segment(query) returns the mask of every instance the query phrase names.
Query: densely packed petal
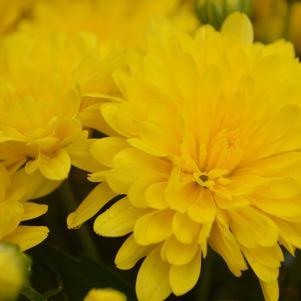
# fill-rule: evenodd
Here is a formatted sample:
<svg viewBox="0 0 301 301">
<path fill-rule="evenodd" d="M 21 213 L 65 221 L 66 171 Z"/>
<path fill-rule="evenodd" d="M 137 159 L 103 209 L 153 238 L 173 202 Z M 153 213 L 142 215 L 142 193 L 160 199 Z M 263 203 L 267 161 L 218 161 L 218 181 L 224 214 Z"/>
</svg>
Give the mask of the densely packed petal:
<svg viewBox="0 0 301 301">
<path fill-rule="evenodd" d="M 101 182 L 74 213 L 69 216 L 68 223 L 70 228 L 77 227 L 96 213 L 115 196 L 122 195 L 111 207 L 97 217 L 93 228 L 99 235 L 112 237 L 130 234 L 118 252 L 115 262 L 120 269 L 131 269 L 139 259 L 146 257 L 139 270 L 136 285 L 138 299 L 142 301 L 159 301 L 167 298 L 169 294 L 182 295 L 194 287 L 200 275 L 201 257 L 206 257 L 208 245 L 223 258 L 234 275 L 238 276 L 250 266 L 258 277 L 266 300 L 278 301 L 278 287 L 277 280 L 283 256 L 280 245 L 292 253 L 301 246 L 301 177 L 301 144 L 300 135 L 301 121 L 300 108 L 301 90 L 299 80 L 301 73 L 301 66 L 296 58 L 291 44 L 281 41 L 267 46 L 257 43 L 253 44 L 253 32 L 251 23 L 243 14 L 235 13 L 225 21 L 220 34 L 210 26 L 204 26 L 192 37 L 166 22 L 160 22 L 154 25 L 147 35 L 147 49 L 144 54 L 133 52 L 128 55 L 129 72 L 119 71 L 114 74 L 115 81 L 124 100 L 109 101 L 101 107 L 102 117 L 116 134 L 94 141 L 90 152 L 103 167 L 89 176 L 92 182 Z"/>
<path fill-rule="evenodd" d="M 103 93 L 113 92 L 114 86 L 109 70 L 120 63 L 121 49 L 114 43 L 99 45 L 97 38 L 91 34 L 79 34 L 71 38 L 64 34 L 28 34 L 19 32 L 11 35 L 1 41 L 0 52 L 1 69 L 0 74 L 0 158 L 7 167 L 11 170 L 23 169 L 29 175 L 37 171 L 48 181 L 61 181 L 67 178 L 72 165 L 93 169 L 94 161 L 88 158 L 81 159 L 83 144 L 87 139 L 88 133 L 87 128 L 93 127 L 97 119 L 99 128 L 103 130 L 99 110 L 100 95 L 94 96 L 95 91 Z"/>
</svg>

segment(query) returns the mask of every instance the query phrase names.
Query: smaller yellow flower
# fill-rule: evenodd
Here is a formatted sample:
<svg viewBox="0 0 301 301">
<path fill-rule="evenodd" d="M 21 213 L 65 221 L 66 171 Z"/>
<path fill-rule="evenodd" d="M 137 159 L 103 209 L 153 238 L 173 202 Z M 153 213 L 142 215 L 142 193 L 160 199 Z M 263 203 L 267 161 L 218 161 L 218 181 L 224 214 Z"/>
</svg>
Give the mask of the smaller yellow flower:
<svg viewBox="0 0 301 301">
<path fill-rule="evenodd" d="M 97 38 L 93 35 L 83 33 L 70 38 L 64 34 L 28 34 L 21 32 L 9 36 L 2 40 L 0 47 L 0 158 L 6 166 L 12 169 L 24 168 L 28 175 L 37 171 L 42 174 L 46 181 L 61 181 L 67 178 L 72 165 L 80 168 L 89 166 L 93 169 L 94 165 L 89 158 L 80 158 L 82 144 L 88 137 L 88 132 L 85 127 L 93 127 L 94 116 L 100 120 L 99 105 L 99 93 L 107 93 L 113 90 L 110 69 L 119 64 L 120 58 L 114 55 L 119 51 L 118 46 L 111 44 L 99 45 Z"/>
<path fill-rule="evenodd" d="M 126 301 L 126 296 L 122 293 L 114 289 L 108 288 L 104 288 L 106 289 L 92 289 L 85 298 L 84 301 Z"/>
<path fill-rule="evenodd" d="M 16 246 L 9 244 L 0 243 L 0 298 L 1 301 L 6 301 L 14 299 L 18 294 L 23 285 L 26 283 L 29 272 L 29 268 L 30 266 L 28 258 L 18 250 Z"/>
</svg>

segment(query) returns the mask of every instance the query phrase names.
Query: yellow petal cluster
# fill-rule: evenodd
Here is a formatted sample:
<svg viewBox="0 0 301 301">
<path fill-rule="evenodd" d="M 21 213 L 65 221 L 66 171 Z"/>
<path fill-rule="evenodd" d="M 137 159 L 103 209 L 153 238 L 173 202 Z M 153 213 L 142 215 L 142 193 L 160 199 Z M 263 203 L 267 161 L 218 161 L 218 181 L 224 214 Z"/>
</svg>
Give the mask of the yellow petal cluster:
<svg viewBox="0 0 301 301">
<path fill-rule="evenodd" d="M 53 188 L 53 184 L 47 185 L 43 185 L 43 178 L 40 174 L 36 173 L 26 177 L 24 170 L 20 170 L 10 175 L 8 171 L 1 163 L 0 168 L 1 185 L 0 186 L 0 242 L 10 242 L 18 245 L 22 252 L 42 242 L 48 236 L 48 228 L 43 226 L 32 226 L 22 225 L 21 223 L 38 217 L 46 213 L 48 205 L 32 203 L 30 200 L 41 197 L 49 193 Z"/>
<path fill-rule="evenodd" d="M 67 178 L 72 165 L 83 166 L 87 169 L 92 169 L 94 161 L 87 158 L 81 159 L 81 151 L 89 133 L 84 127 L 93 127 L 94 116 L 100 116 L 97 103 L 99 95 L 94 95 L 96 88 L 98 93 L 110 92 L 114 89 L 110 73 L 111 68 L 119 63 L 120 47 L 114 43 L 108 43 L 100 46 L 96 37 L 91 34 L 79 34 L 73 37 L 69 37 L 64 34 L 29 34 L 18 32 L 2 40 L 0 46 L 0 60 L 1 64 L 0 77 L 0 158 L 10 170 L 24 169 L 27 176 L 37 172 L 54 185 Z M 102 121 L 96 118 L 100 126 Z"/>
<path fill-rule="evenodd" d="M 90 290 L 88 294 L 85 298 L 84 301 L 126 301 L 126 296 L 122 293 L 117 290 L 109 288 L 104 288 L 106 289 L 94 289 Z"/>
<path fill-rule="evenodd" d="M 33 18 L 20 26 L 30 31 L 55 32 L 65 32 L 71 35 L 80 32 L 90 32 L 96 34 L 101 41 L 116 39 L 125 47 L 143 47 L 144 43 L 144 32 L 147 26 L 153 18 L 165 16 L 171 19 L 177 26 L 186 30 L 191 31 L 195 29 L 198 23 L 197 19 L 194 13 L 193 1 L 181 0 L 116 0 L 112 1 L 102 0 L 56 0 L 52 1 L 38 1 L 33 10 Z"/>
<path fill-rule="evenodd" d="M 145 53 L 131 52 L 128 56 L 129 71 L 118 71 L 113 75 L 123 99 L 105 102 L 101 108 L 102 116 L 115 134 L 93 142 L 89 152 L 103 167 L 89 176 L 92 182 L 101 182 L 88 196 L 75 212 L 68 217 L 68 228 L 75 228 L 98 212 L 105 204 L 118 195 L 124 196 L 95 219 L 94 229 L 100 236 L 115 237 L 130 234 L 118 252 L 114 263 L 121 269 L 131 269 L 140 259 L 145 257 L 137 277 L 136 288 L 138 299 L 142 301 L 162 301 L 171 294 L 182 295 L 192 289 L 198 280 L 201 268 L 201 258 L 206 257 L 208 245 L 217 252 L 225 261 L 232 273 L 237 276 L 250 267 L 259 279 L 266 301 L 278 301 L 278 282 L 279 268 L 283 260 L 282 245 L 291 253 L 301 246 L 301 142 L 300 138 L 301 120 L 300 104 L 301 94 L 300 78 L 301 64 L 296 60 L 292 44 L 280 41 L 267 46 L 253 42 L 253 31 L 251 23 L 245 15 L 235 13 L 226 20 L 220 32 L 216 32 L 211 26 L 202 26 L 192 37 L 166 22 L 154 24 L 147 36 L 147 49 Z"/>
<path fill-rule="evenodd" d="M 29 261 L 14 245 L 8 244 L 0 243 L 0 296 L 0 300 L 4 301 L 15 300 L 16 296 L 17 296 L 19 291 L 26 282 L 29 270 Z"/>
</svg>

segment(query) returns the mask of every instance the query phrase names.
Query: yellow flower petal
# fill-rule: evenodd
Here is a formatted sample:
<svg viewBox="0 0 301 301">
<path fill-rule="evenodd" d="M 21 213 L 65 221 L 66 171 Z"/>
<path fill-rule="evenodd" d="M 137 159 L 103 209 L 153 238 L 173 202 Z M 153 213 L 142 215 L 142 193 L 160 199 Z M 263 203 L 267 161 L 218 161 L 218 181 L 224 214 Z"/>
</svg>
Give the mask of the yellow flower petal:
<svg viewBox="0 0 301 301">
<path fill-rule="evenodd" d="M 231 271 L 234 275 L 238 277 L 241 275 L 241 271 L 246 270 L 247 266 L 245 261 L 242 255 L 240 248 L 235 239 L 233 235 L 229 230 L 225 228 L 220 225 L 215 224 L 212 229 L 212 231 L 209 240 L 210 245 L 216 252 L 222 256 Z"/>
<path fill-rule="evenodd" d="M 242 42 L 240 43 L 248 44 L 252 44 L 253 40 L 253 28 L 251 22 L 247 16 L 241 13 L 236 12 L 232 14 L 227 18 L 222 26 L 222 33 L 226 35 L 232 36 L 240 40 Z"/>
<path fill-rule="evenodd" d="M 170 264 L 175 265 L 184 265 L 188 263 L 193 259 L 199 248 L 197 244 L 195 243 L 188 244 L 184 244 L 180 242 L 173 236 L 166 240 L 166 241 L 163 246 L 161 251 L 164 257 Z"/>
<path fill-rule="evenodd" d="M 7 234 L 11 233 L 17 227 L 21 220 L 24 212 L 24 209 L 21 203 L 17 202 L 7 201 L 3 202 L 0 202 L 0 238 L 1 238 Z"/>
<path fill-rule="evenodd" d="M 299 183 L 295 180 L 291 178 L 283 178 L 281 179 L 276 179 L 269 182 L 269 184 L 263 186 L 258 192 L 259 195 L 265 197 L 263 198 L 280 199 L 287 199 L 292 198 L 296 196 L 301 193 L 301 188 L 300 183 Z"/>
<path fill-rule="evenodd" d="M 47 227 L 39 226 L 19 226 L 15 231 L 10 234 L 6 236 L 5 236 L 3 240 L 6 241 L 13 243 L 19 246 L 21 251 L 25 251 L 37 245 L 47 238 L 48 234 L 49 231 Z"/>
<path fill-rule="evenodd" d="M 148 206 L 146 196 L 146 191 L 159 179 L 156 177 L 145 177 L 135 181 L 130 187 L 127 194 L 130 202 L 133 206 L 140 208 L 144 208 Z"/>
<path fill-rule="evenodd" d="M 256 196 L 251 200 L 254 205 L 255 206 L 264 212 L 283 219 L 289 221 L 295 222 L 299 222 L 301 217 L 301 207 L 299 203 L 299 196 L 296 197 L 291 199 L 287 199 L 284 203 L 282 199 L 273 199 Z"/>
<path fill-rule="evenodd" d="M 279 245 L 276 245 L 272 247 L 258 247 L 251 250 L 250 251 L 256 259 L 257 262 L 268 267 L 275 268 L 280 268 L 281 264 L 284 260 L 284 257 L 281 249 Z"/>
<path fill-rule="evenodd" d="M 279 231 L 277 227 L 273 221 L 267 216 L 263 214 L 259 211 L 251 207 L 247 207 L 241 209 L 233 210 L 229 211 L 230 221 L 230 227 L 232 231 L 238 242 L 245 246 L 249 248 L 253 248 L 258 245 L 265 246 L 272 246 L 276 244 L 278 240 L 279 235 Z"/>
<path fill-rule="evenodd" d="M 103 167 L 91 156 L 90 149 L 91 145 L 94 143 L 94 139 L 81 139 L 71 144 L 66 146 L 65 149 L 69 155 L 71 159 L 72 165 L 76 167 L 84 170 L 90 172 L 94 172 L 99 170 Z"/>
<path fill-rule="evenodd" d="M 197 235 L 199 231 L 200 227 L 200 225 L 192 220 L 185 214 L 177 212 L 174 216 L 173 218 L 172 225 L 173 233 L 177 239 L 178 240 L 183 243 L 186 244 L 192 243 L 193 240 Z"/>
<path fill-rule="evenodd" d="M 154 183 L 148 186 L 145 193 L 145 199 L 149 207 L 156 209 L 166 209 L 168 206 L 167 202 L 165 198 L 165 190 L 167 186 L 167 182 L 161 182 L 157 183 Z"/>
<path fill-rule="evenodd" d="M 207 242 L 211 232 L 212 228 L 212 223 L 208 223 L 210 224 L 205 224 L 201 225 L 201 227 L 199 235 L 199 241 L 200 247 L 202 251 L 204 259 L 207 255 Z"/>
<path fill-rule="evenodd" d="M 107 288 L 103 289 L 94 289 L 90 290 L 88 294 L 84 299 L 83 301 L 125 301 L 127 300 L 125 295 L 119 291 L 113 289 Z"/>
<path fill-rule="evenodd" d="M 214 221 L 216 214 L 216 206 L 213 198 L 211 193 L 208 191 L 204 189 L 198 196 L 193 204 L 189 207 L 188 212 L 189 217 L 196 222 L 201 223 L 209 223 Z"/>
<path fill-rule="evenodd" d="M 85 199 L 76 210 L 76 211 L 70 214 L 67 219 L 67 224 L 69 229 L 76 228 L 86 221 L 92 217 L 106 204 L 117 195 L 109 188 L 107 184 L 103 183 L 96 186 L 88 195 Z"/>
<path fill-rule="evenodd" d="M 266 265 L 261 263 L 257 260 L 257 256 L 256 252 L 251 249 L 244 249 L 243 252 L 246 259 L 259 279 L 265 282 L 271 282 L 276 281 L 279 275 L 279 268 L 277 267 L 270 267 Z"/>
<path fill-rule="evenodd" d="M 140 210 L 135 208 L 131 205 L 126 197 L 117 202 L 104 212 L 98 216 L 94 223 L 94 231 L 99 235 L 107 237 L 116 237 L 125 235 L 132 232 L 137 219 L 144 213 Z"/>
<path fill-rule="evenodd" d="M 115 263 L 118 268 L 124 270 L 130 269 L 136 265 L 137 261 L 146 256 L 153 247 L 154 246 L 142 246 L 138 244 L 137 243 L 134 237 L 134 235 L 132 235 L 128 237 L 120 248 L 115 258 Z"/>
<path fill-rule="evenodd" d="M 25 169 L 20 169 L 10 177 L 14 188 L 14 189 L 10 191 L 9 199 L 21 201 L 26 201 L 29 199 L 34 199 L 42 197 L 50 193 L 56 189 L 60 185 L 61 181 L 56 181 L 48 180 L 43 177 L 39 171 L 37 171 L 27 176 Z"/>
<path fill-rule="evenodd" d="M 136 223 L 134 229 L 134 235 L 137 242 L 142 245 L 146 245 L 151 244 L 158 243 L 167 238 L 172 234 L 172 228 L 171 223 L 172 225 L 173 212 L 169 210 L 159 211 L 146 214 L 139 219 Z"/>
<path fill-rule="evenodd" d="M 277 279 L 276 281 L 268 282 L 266 282 L 260 281 L 260 285 L 262 289 L 263 294 L 266 301 L 278 301 L 279 299 L 279 287 Z"/>
<path fill-rule="evenodd" d="M 39 169 L 42 174 L 48 179 L 53 180 L 64 180 L 68 176 L 71 166 L 71 161 L 70 157 L 66 151 L 62 149 L 53 157 L 49 157 L 42 154 L 39 160 Z"/>
<path fill-rule="evenodd" d="M 95 159 L 103 165 L 109 167 L 113 167 L 113 157 L 120 151 L 128 147 L 128 145 L 124 139 L 117 137 L 106 137 L 101 139 L 100 139 L 93 143 L 91 147 L 91 152 Z"/>
<path fill-rule="evenodd" d="M 22 221 L 29 220 L 33 219 L 42 215 L 46 213 L 48 209 L 48 206 L 43 204 L 38 204 L 30 202 L 25 202 L 23 203 L 24 213 L 22 217 Z"/>
<path fill-rule="evenodd" d="M 201 269 L 201 254 L 197 253 L 195 257 L 192 261 L 185 265 L 179 266 L 172 265 L 170 268 L 169 273 L 169 278 L 172 291 L 176 296 L 179 296 L 184 294 L 191 290 L 196 284 L 199 278 Z"/>
<path fill-rule="evenodd" d="M 171 292 L 168 275 L 169 271 L 169 265 L 160 259 L 160 252 L 159 248 L 155 248 L 146 258 L 143 262 L 140 268 L 137 276 L 136 287 L 137 296 L 139 300 L 144 301 L 161 301 L 167 298 Z"/>
<path fill-rule="evenodd" d="M 286 241 L 287 241 L 296 247 L 301 248 L 301 223 L 291 223 L 281 220 L 282 219 L 273 218 L 274 221 L 279 229 L 280 236 Z"/>
<path fill-rule="evenodd" d="M 199 187 L 194 183 L 193 182 L 189 182 L 187 183 L 180 183 L 178 186 L 174 187 L 168 187 L 165 192 L 165 196 L 170 207 L 171 208 L 176 210 L 180 212 L 186 212 L 187 210 L 190 206 L 196 199 L 200 191 Z"/>
</svg>

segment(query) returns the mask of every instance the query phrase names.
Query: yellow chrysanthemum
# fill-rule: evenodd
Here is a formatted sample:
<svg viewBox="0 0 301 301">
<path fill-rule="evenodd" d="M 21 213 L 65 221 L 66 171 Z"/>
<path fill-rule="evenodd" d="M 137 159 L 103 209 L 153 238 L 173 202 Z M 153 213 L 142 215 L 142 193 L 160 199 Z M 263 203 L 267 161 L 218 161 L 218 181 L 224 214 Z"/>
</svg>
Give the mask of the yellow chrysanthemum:
<svg viewBox="0 0 301 301">
<path fill-rule="evenodd" d="M 0 243 L 0 296 L 0 300 L 3 301 L 15 300 L 22 286 L 26 283 L 29 271 L 29 261 L 27 257 L 23 254 L 13 245 Z"/>
<path fill-rule="evenodd" d="M 48 228 L 43 226 L 33 226 L 21 225 L 22 222 L 36 218 L 46 213 L 47 209 L 47 205 L 34 203 L 29 201 L 43 196 L 47 194 L 57 186 L 55 182 L 50 182 L 46 185 L 42 185 L 43 181 L 43 177 L 37 172 L 26 177 L 24 170 L 20 170 L 10 176 L 4 165 L 0 165 L 0 176 L 1 180 L 0 191 L 0 242 L 10 242 L 19 246 L 22 251 L 29 249 L 43 241 L 48 236 Z"/>
<path fill-rule="evenodd" d="M 82 126 L 93 126 L 93 120 L 98 120 L 101 125 L 98 101 L 93 92 L 102 93 L 112 92 L 113 86 L 110 69 L 119 63 L 120 48 L 112 43 L 99 45 L 95 36 L 88 34 L 79 34 L 74 37 L 70 38 L 63 34 L 32 34 L 18 33 L 5 38 L 0 46 L 0 159 L 11 169 L 25 168 L 26 173 L 30 174 L 38 170 L 46 179 L 53 181 L 61 181 L 67 177 L 72 164 L 80 167 L 93 168 L 95 163 L 87 158 L 80 160 L 81 149 L 88 136 L 88 132 Z"/>
<path fill-rule="evenodd" d="M 116 290 L 108 288 L 104 289 L 92 289 L 85 298 L 84 301 L 126 301 L 126 296 L 122 293 Z"/>
<path fill-rule="evenodd" d="M 94 189 L 76 211 L 68 217 L 68 228 L 75 228 L 94 215 L 109 201 L 117 195 L 125 195 L 95 220 L 94 229 L 99 235 L 113 237 L 134 233 L 128 237 L 118 252 L 115 262 L 120 269 L 131 269 L 140 258 L 146 257 L 138 273 L 136 289 L 140 301 L 162 301 L 172 292 L 176 295 L 182 295 L 194 287 L 200 275 L 201 258 L 206 256 L 208 245 L 223 258 L 234 275 L 238 276 L 250 266 L 259 278 L 266 300 L 278 301 L 278 275 L 283 255 L 279 245 L 283 245 L 292 253 L 301 246 L 301 141 L 300 137 L 301 113 L 298 103 L 301 99 L 301 65 L 295 57 L 292 44 L 282 41 L 269 45 L 253 44 L 253 28 L 247 17 L 236 12 L 228 18 L 219 33 L 209 26 L 202 26 L 193 38 L 165 23 L 149 32 L 146 54 L 132 53 L 129 57 L 130 72 L 116 72 L 115 79 L 125 101 L 105 103 L 101 109 L 103 117 L 115 132 L 115 136 L 100 139 L 91 146 L 91 154 L 105 167 L 90 176 L 90 181 L 103 182 Z"/>
<path fill-rule="evenodd" d="M 192 1 L 174 0 L 116 0 L 112 1 L 102 0 L 78 0 L 74 1 L 68 0 L 58 0 L 54 1 L 38 1 L 31 20 L 21 26 L 34 31 L 39 30 L 43 32 L 55 31 L 72 34 L 84 31 L 96 34 L 101 41 L 105 41 L 115 39 L 121 42 L 122 46 L 129 47 L 142 47 L 144 44 L 144 32 L 146 27 L 152 18 L 160 16 L 166 16 L 173 20 L 178 26 L 187 30 L 191 30 L 195 29 L 198 23 L 194 13 Z"/>
</svg>

